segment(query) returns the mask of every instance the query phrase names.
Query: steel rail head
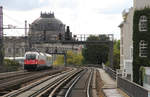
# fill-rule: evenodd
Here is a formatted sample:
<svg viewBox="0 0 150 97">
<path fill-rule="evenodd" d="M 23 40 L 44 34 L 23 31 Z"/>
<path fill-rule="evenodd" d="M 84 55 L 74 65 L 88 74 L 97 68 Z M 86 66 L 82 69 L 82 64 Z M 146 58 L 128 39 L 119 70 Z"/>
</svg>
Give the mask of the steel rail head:
<svg viewBox="0 0 150 97">
<path fill-rule="evenodd" d="M 59 80 L 59 81 L 48 84 L 46 87 L 42 88 L 38 91 L 29 96 L 30 97 L 42 97 L 42 95 L 44 95 L 48 90 L 52 89 L 56 86 L 62 81 L 67 78 L 66 77 L 68 77 L 68 76 L 64 77 L 59 78 L 62 80 Z M 72 71 L 66 72 L 63 74 L 67 75 L 72 72 L 75 70 L 73 69 Z"/>
<path fill-rule="evenodd" d="M 90 76 L 88 83 L 87 89 L 86 94 L 87 92 L 87 97 L 90 97 L 90 84 L 92 79 L 93 71 L 91 71 Z"/>
<path fill-rule="evenodd" d="M 49 97 L 53 97 L 54 94 L 55 96 L 55 92 L 65 83 L 71 78 L 80 72 L 82 70 L 78 70 L 80 71 L 75 72 L 69 76 L 65 78 L 68 78 L 66 79 L 59 84 L 51 93 L 49 96 Z"/>
<path fill-rule="evenodd" d="M 76 78 L 75 79 L 75 80 L 72 84 L 67 91 L 65 95 L 65 97 L 68 97 L 69 94 L 74 85 L 76 84 L 79 79 L 80 79 L 81 75 Z"/>
<path fill-rule="evenodd" d="M 41 81 L 41 80 L 35 83 L 33 83 L 29 86 L 27 86 L 16 91 L 14 91 L 10 93 L 3 96 L 4 97 L 16 97 L 14 96 L 19 95 L 24 92 L 27 91 L 32 88 L 50 79 L 51 78 L 52 78 L 59 75 L 67 72 L 70 71 L 70 70 L 66 71 L 63 71 L 63 72 L 52 75 L 47 79 L 45 79 Z"/>
<path fill-rule="evenodd" d="M 55 83 L 44 91 L 36 97 L 40 97 L 46 93 L 47 91 L 52 90 L 49 96 L 50 97 L 52 97 L 55 93 L 57 90 L 58 88 L 59 90 L 60 86 L 64 84 L 71 76 L 71 75 L 75 74 L 76 71 L 71 71 L 73 72 L 69 72 L 67 75 L 67 76 L 64 77 Z"/>
</svg>

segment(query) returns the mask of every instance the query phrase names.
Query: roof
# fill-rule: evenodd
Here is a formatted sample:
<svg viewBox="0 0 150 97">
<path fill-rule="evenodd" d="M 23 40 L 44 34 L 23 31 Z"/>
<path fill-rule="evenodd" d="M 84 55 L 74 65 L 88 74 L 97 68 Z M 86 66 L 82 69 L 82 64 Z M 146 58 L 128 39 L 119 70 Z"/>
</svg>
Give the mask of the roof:
<svg viewBox="0 0 150 97">
<path fill-rule="evenodd" d="M 55 18 L 41 18 L 41 17 L 37 19 L 31 24 L 45 24 L 50 23 L 63 24 L 61 21 Z"/>
</svg>

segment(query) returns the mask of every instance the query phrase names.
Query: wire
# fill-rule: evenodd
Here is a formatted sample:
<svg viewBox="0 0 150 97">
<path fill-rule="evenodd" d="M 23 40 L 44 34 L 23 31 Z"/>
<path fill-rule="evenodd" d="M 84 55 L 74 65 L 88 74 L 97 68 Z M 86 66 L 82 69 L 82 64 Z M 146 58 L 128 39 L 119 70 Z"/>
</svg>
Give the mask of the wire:
<svg viewBox="0 0 150 97">
<path fill-rule="evenodd" d="M 15 19 L 8 15 L 4 13 L 2 14 L 5 16 L 16 23 L 20 25 L 24 24 L 22 22 Z"/>
</svg>

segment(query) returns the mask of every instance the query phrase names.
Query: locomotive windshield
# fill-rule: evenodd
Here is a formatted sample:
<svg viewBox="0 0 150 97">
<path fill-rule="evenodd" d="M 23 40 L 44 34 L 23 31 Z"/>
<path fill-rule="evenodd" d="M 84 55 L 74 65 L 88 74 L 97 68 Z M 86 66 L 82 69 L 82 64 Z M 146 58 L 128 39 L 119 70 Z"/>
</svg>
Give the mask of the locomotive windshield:
<svg viewBox="0 0 150 97">
<path fill-rule="evenodd" d="M 26 57 L 27 60 L 32 60 L 36 59 L 36 55 L 34 54 L 27 54 Z"/>
</svg>

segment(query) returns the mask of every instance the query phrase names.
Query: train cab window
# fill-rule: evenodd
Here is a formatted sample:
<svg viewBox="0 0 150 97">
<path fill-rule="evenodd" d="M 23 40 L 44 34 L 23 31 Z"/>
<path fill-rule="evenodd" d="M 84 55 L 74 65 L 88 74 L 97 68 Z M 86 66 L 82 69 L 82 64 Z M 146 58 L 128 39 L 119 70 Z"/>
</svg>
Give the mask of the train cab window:
<svg viewBox="0 0 150 97">
<path fill-rule="evenodd" d="M 36 55 L 34 54 L 30 54 L 26 55 L 26 57 L 27 60 L 32 60 L 36 59 Z"/>
</svg>

